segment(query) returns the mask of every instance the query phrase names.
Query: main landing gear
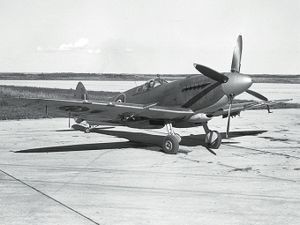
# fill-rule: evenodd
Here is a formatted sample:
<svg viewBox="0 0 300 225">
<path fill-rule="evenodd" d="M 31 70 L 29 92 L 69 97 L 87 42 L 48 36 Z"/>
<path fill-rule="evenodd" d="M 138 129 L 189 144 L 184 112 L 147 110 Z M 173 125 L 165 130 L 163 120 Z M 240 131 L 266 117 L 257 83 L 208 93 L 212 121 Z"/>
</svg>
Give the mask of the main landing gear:
<svg viewBox="0 0 300 225">
<path fill-rule="evenodd" d="M 204 122 L 203 127 L 206 133 L 205 140 L 206 147 L 214 149 L 218 149 L 220 147 L 222 139 L 221 135 L 218 131 L 212 130 L 209 129 L 206 122 L 205 124 Z"/>
<path fill-rule="evenodd" d="M 172 123 L 166 123 L 166 126 L 168 134 L 163 140 L 162 147 L 164 152 L 170 154 L 175 154 L 177 153 L 179 148 L 179 144 L 181 140 L 181 137 L 173 131 Z M 221 134 L 217 131 L 208 129 L 207 123 L 203 123 L 203 127 L 206 133 L 205 140 L 206 147 L 210 149 L 217 149 L 220 147 L 222 139 Z M 214 151 L 213 154 L 215 154 Z"/>
<path fill-rule="evenodd" d="M 163 140 L 162 147 L 164 152 L 170 154 L 175 154 L 177 153 L 179 148 L 179 144 L 181 140 L 181 137 L 173 131 L 172 123 L 166 123 L 166 126 L 168 134 Z"/>
</svg>

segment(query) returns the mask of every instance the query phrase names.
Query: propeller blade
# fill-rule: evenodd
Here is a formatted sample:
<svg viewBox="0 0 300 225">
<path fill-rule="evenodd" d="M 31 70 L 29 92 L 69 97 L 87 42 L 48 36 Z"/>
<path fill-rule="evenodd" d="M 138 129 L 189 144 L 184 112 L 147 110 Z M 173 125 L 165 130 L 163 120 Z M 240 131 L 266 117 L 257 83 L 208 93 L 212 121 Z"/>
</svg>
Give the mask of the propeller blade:
<svg viewBox="0 0 300 225">
<path fill-rule="evenodd" d="M 194 63 L 194 67 L 202 74 L 205 76 L 206 76 L 220 83 L 226 83 L 228 81 L 228 77 L 214 70 L 199 64 Z"/>
<path fill-rule="evenodd" d="M 264 101 L 269 101 L 267 100 L 269 99 L 264 96 L 254 91 L 250 90 L 246 90 L 247 93 L 255 97 Z"/>
<path fill-rule="evenodd" d="M 231 113 L 232 102 L 233 98 L 231 96 L 230 98 L 230 102 L 228 111 L 228 115 L 227 118 L 228 116 L 227 122 L 226 137 L 227 139 L 229 137 L 230 125 L 230 121 L 231 115 L 230 117 Z"/>
<path fill-rule="evenodd" d="M 214 155 L 217 155 L 216 152 L 215 152 L 211 149 L 207 147 L 206 148 L 207 150 Z"/>
<path fill-rule="evenodd" d="M 242 37 L 240 34 L 237 39 L 237 44 L 234 50 L 233 55 L 231 67 L 231 72 L 235 72 L 239 73 L 240 71 L 241 64 L 242 50 Z"/>
</svg>

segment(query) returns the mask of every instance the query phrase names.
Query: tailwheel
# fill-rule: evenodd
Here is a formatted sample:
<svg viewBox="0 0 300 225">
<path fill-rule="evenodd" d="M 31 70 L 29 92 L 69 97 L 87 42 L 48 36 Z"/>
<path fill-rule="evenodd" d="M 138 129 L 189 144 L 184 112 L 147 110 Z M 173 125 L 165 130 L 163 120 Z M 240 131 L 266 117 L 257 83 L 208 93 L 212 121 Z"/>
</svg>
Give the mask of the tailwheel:
<svg viewBox="0 0 300 225">
<path fill-rule="evenodd" d="M 162 147 L 164 152 L 170 154 L 177 154 L 179 147 L 179 141 L 178 136 L 181 139 L 179 135 L 169 135 L 164 138 Z"/>
<path fill-rule="evenodd" d="M 208 131 L 205 137 L 205 142 L 208 148 L 217 149 L 220 147 L 222 139 L 221 134 L 217 131 L 211 131 L 210 129 L 209 133 Z"/>
</svg>

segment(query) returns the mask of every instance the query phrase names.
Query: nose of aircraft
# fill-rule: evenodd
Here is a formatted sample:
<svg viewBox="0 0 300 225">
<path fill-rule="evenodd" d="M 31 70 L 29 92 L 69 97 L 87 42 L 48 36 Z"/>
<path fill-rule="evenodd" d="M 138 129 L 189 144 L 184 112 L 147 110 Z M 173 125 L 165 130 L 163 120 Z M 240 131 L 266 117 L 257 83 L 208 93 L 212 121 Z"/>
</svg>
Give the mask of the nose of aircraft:
<svg viewBox="0 0 300 225">
<path fill-rule="evenodd" d="M 231 94 L 235 96 L 240 94 L 247 90 L 252 84 L 252 80 L 250 76 L 246 75 L 238 74 L 234 73 L 230 73 L 225 75 L 229 78 L 227 82 L 222 84 L 222 88 L 225 94 L 227 95 L 231 95 Z"/>
</svg>

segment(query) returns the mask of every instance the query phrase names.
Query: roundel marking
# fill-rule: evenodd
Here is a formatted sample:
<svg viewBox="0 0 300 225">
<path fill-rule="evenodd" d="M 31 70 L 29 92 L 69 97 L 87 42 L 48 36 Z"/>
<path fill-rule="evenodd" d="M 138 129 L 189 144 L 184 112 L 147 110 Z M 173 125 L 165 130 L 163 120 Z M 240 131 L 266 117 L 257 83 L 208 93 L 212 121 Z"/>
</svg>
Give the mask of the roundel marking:
<svg viewBox="0 0 300 225">
<path fill-rule="evenodd" d="M 121 94 L 115 98 L 115 102 L 119 102 L 122 103 L 126 102 L 126 95 L 125 94 Z"/>
</svg>

